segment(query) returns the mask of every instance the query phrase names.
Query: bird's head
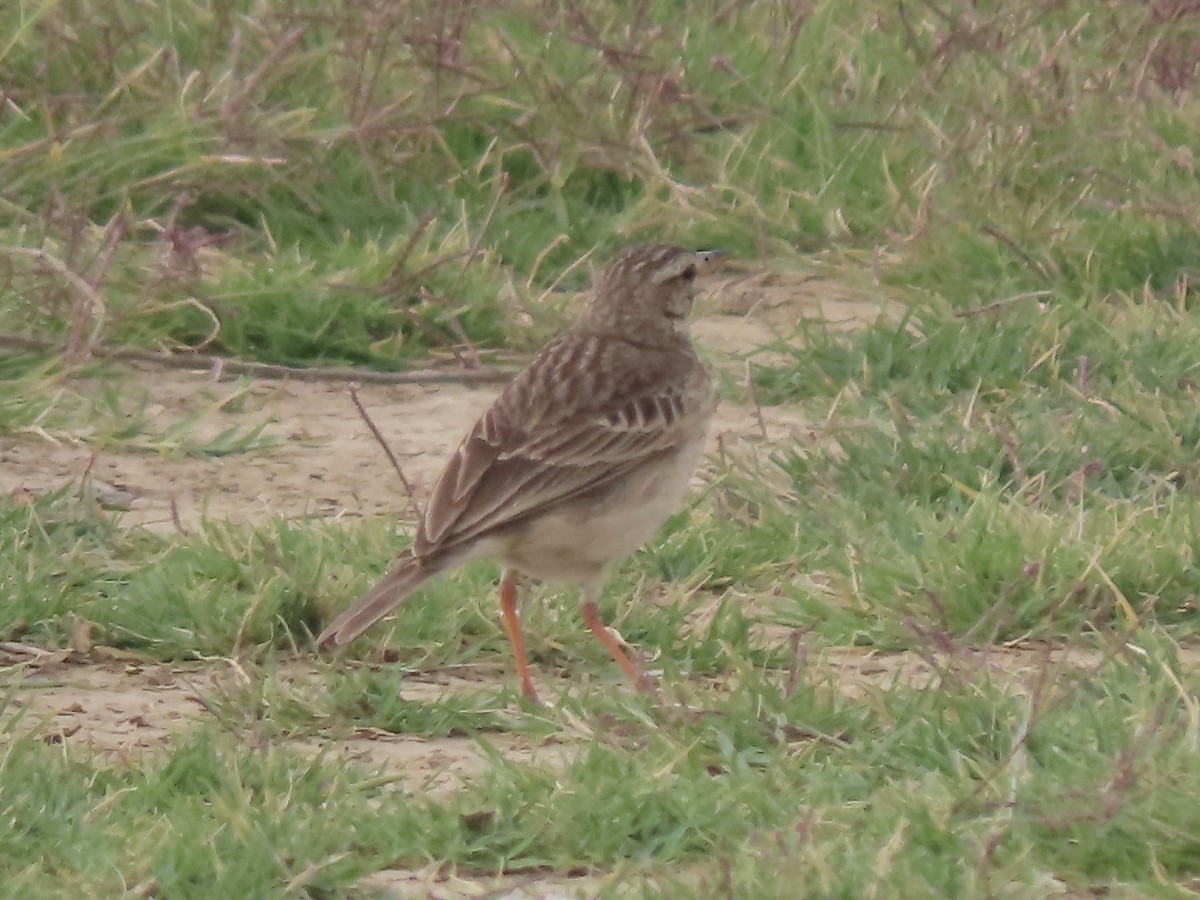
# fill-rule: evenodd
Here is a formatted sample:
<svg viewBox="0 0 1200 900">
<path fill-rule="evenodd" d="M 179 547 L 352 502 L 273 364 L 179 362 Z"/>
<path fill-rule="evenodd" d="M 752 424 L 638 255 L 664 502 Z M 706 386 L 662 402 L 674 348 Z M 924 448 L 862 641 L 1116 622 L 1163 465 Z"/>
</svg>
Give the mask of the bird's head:
<svg viewBox="0 0 1200 900">
<path fill-rule="evenodd" d="M 578 327 L 582 331 L 614 334 L 635 342 L 656 343 L 668 342 L 688 337 L 688 320 L 694 304 L 696 278 L 710 269 L 720 255 L 715 251 L 692 251 L 670 244 L 647 244 L 631 247 L 618 256 L 600 273 Z"/>
</svg>

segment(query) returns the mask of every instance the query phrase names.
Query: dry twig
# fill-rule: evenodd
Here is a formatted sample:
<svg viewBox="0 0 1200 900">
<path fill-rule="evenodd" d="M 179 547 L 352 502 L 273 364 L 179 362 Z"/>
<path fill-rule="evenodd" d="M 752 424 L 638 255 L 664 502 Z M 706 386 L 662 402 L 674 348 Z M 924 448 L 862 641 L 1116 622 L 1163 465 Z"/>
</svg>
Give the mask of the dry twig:
<svg viewBox="0 0 1200 900">
<path fill-rule="evenodd" d="M 222 376 L 248 376 L 261 379 L 284 379 L 305 382 L 351 382 L 389 384 L 493 384 L 505 382 L 514 374 L 514 370 L 491 368 L 467 369 L 426 369 L 392 372 L 344 367 L 302 367 L 238 360 L 210 354 L 155 352 L 139 348 L 96 345 L 90 348 L 94 357 L 150 364 L 172 369 L 217 371 Z M 41 352 L 58 350 L 58 346 L 53 341 L 20 335 L 0 334 L 0 347 Z"/>
<path fill-rule="evenodd" d="M 404 474 L 396 456 L 391 449 L 381 432 L 368 413 L 358 397 L 358 385 L 352 383 L 349 388 L 350 398 L 356 409 L 382 449 L 400 478 L 408 497 L 412 511 L 419 516 L 419 506 L 416 499 L 413 486 Z"/>
</svg>

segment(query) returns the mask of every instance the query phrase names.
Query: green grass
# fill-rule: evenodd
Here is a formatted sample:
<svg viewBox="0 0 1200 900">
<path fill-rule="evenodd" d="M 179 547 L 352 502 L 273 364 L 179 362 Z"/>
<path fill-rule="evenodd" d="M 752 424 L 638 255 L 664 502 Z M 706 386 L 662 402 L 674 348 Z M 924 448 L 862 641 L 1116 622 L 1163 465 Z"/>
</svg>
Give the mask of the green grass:
<svg viewBox="0 0 1200 900">
<path fill-rule="evenodd" d="M 118 366 L 87 360 L 81 346 L 192 349 L 290 365 L 407 368 L 464 347 L 525 351 L 554 329 L 590 267 L 632 239 L 671 239 L 816 273 L 899 312 L 846 332 L 809 320 L 751 366 L 757 400 L 799 416 L 798 439 L 720 462 L 708 488 L 612 580 L 602 611 L 684 705 L 660 708 L 633 694 L 573 613 L 574 597 L 539 588 L 524 612 L 531 661 L 556 705 L 538 712 L 518 701 L 486 565 L 441 578 L 339 660 L 296 680 L 290 667 L 313 662 L 312 633 L 381 571 L 405 539 L 380 522 L 210 521 L 186 534 L 154 534 L 98 507 L 86 484 L 0 498 L 0 638 L 62 648 L 85 619 L 97 644 L 166 663 L 234 658 L 248 679 L 199 691 L 206 712 L 159 753 L 109 756 L 58 742 L 22 701 L 34 683 L 8 668 L 0 729 L 0 882 L 5 896 L 368 896 L 365 873 L 436 865 L 464 876 L 596 874 L 600 891 L 619 896 L 890 897 L 1190 896 L 1200 883 L 1196 634 L 1200 525 L 1200 323 L 1195 310 L 1200 237 L 1198 15 L 1185 4 L 722 3 L 414 4 L 84 3 L 21 3 L 0 27 L 0 334 L 37 339 L 44 350 L 0 348 L 0 442 L 53 439 L 98 449 L 213 457 L 272 452 L 270 423 L 229 429 L 246 384 L 211 389 L 178 421 L 161 422 Z M 359 730 L 474 742 L 481 768 L 457 788 L 431 793 L 322 745 Z M 933 681 L 880 679 L 853 689 L 823 654 L 850 645 L 927 661 Z M 1018 685 L 967 649 L 1064 643 L 1093 655 L 1090 665 L 1035 665 Z M 487 671 L 477 690 L 413 698 L 398 689 L 453 671 Z M 509 738 L 565 750 L 558 765 L 507 756 Z"/>
<path fill-rule="evenodd" d="M 385 864 L 420 867 L 436 860 L 461 874 L 597 868 L 616 871 L 651 895 L 674 895 L 684 872 L 700 896 L 710 896 L 724 881 L 737 896 L 794 896 L 784 878 L 804 879 L 807 896 L 853 895 L 865 885 L 893 896 L 981 896 L 995 891 L 1030 897 L 1054 882 L 1068 887 L 1190 877 L 1196 852 L 1196 723 L 1179 699 L 1197 687 L 1195 676 L 1180 673 L 1169 644 L 1149 634 L 1138 637 L 1144 654 L 1117 658 L 1086 682 L 1069 675 L 1024 697 L 948 678 L 934 691 L 892 686 L 854 703 L 823 685 L 805 686 L 790 697 L 753 672 L 726 698 L 712 697 L 707 716 L 654 718 L 611 695 L 564 708 L 603 724 L 562 770 L 507 761 L 480 730 L 477 745 L 489 765 L 485 776 L 446 798 L 427 797 L 357 770 L 332 754 L 306 759 L 280 740 L 248 745 L 230 734 L 202 728 L 150 763 L 114 767 L 11 733 L 4 758 L 7 882 L 13 889 L 37 892 L 48 869 L 60 888 L 106 894 L 149 882 L 166 895 L 342 893 L 358 875 Z M 804 736 L 813 730 L 839 735 L 835 745 Z"/>
</svg>

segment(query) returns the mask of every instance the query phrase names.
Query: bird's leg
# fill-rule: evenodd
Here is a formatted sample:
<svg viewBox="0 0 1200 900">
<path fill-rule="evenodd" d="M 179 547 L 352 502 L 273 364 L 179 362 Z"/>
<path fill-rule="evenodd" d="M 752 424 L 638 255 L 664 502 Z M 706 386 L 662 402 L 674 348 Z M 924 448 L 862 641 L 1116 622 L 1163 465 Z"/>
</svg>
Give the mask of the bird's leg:
<svg viewBox="0 0 1200 900">
<path fill-rule="evenodd" d="M 523 696 L 532 703 L 541 705 L 530 675 L 517 609 L 517 597 L 518 573 L 511 569 L 505 569 L 502 574 L 499 586 L 501 608 L 503 625 L 514 655 L 519 680 Z"/>
<path fill-rule="evenodd" d="M 591 591 L 585 590 L 579 607 L 581 616 L 588 627 L 604 646 L 613 660 L 633 683 L 639 692 L 652 696 L 658 697 L 658 686 L 652 677 L 644 673 L 635 661 L 626 653 L 617 640 L 604 624 Z"/>
</svg>

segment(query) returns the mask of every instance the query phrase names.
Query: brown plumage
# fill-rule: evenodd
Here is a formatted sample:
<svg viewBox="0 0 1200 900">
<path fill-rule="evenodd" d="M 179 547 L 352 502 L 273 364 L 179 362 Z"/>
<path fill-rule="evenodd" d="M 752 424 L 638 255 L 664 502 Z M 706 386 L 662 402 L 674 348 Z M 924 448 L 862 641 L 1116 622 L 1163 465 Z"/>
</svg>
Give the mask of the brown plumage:
<svg viewBox="0 0 1200 900">
<path fill-rule="evenodd" d="M 435 484 L 412 545 L 387 574 L 327 627 L 318 640 L 321 649 L 348 644 L 408 597 L 422 582 L 442 571 L 479 558 L 496 559 L 504 568 L 500 586 L 504 625 L 514 651 L 523 694 L 535 702 L 516 611 L 516 587 L 521 575 L 582 585 L 581 614 L 625 672 L 643 689 L 650 685 L 600 620 L 595 606 L 609 564 L 631 553 L 649 539 L 681 502 L 700 456 L 715 404 L 710 378 L 696 355 L 687 328 L 698 270 L 711 262 L 713 254 L 690 252 L 671 245 L 644 245 L 627 250 L 604 270 L 577 325 L 546 345 L 494 402 L 457 449 Z"/>
</svg>

